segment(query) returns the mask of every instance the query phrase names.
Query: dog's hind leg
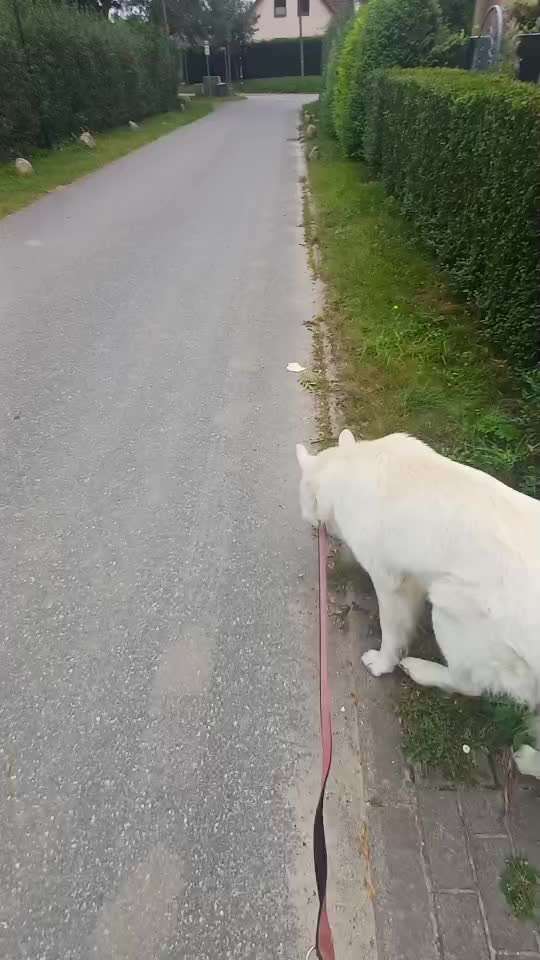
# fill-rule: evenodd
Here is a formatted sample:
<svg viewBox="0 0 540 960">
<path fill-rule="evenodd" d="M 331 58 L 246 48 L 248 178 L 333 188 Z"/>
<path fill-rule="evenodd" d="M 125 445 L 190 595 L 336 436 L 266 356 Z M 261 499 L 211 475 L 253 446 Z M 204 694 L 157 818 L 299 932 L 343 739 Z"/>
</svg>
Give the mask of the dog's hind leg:
<svg viewBox="0 0 540 960">
<path fill-rule="evenodd" d="M 534 777 L 540 780 L 540 751 L 535 749 L 529 745 L 524 745 L 513 754 L 513 758 L 520 773 L 526 776 Z"/>
<path fill-rule="evenodd" d="M 406 674 L 416 683 L 421 686 L 435 687 L 443 690 L 447 692 L 471 692 L 469 691 L 458 691 L 453 681 L 448 667 L 434 662 L 412 657 L 408 657 L 401 660 L 400 665 Z"/>
<path fill-rule="evenodd" d="M 519 771 L 524 775 L 534 777 L 540 780 L 540 751 L 532 746 L 527 744 L 521 747 L 513 754 L 516 765 Z M 531 738 L 532 738 L 537 748 L 540 744 L 540 716 L 537 712 L 531 719 L 529 726 Z"/>
<path fill-rule="evenodd" d="M 380 650 L 368 650 L 362 657 L 363 663 L 374 676 L 392 672 L 398 663 L 403 652 L 407 650 L 410 638 L 417 624 L 425 598 L 422 589 L 414 580 L 406 577 L 398 580 L 386 577 L 372 576 L 378 600 L 382 639 Z"/>
</svg>

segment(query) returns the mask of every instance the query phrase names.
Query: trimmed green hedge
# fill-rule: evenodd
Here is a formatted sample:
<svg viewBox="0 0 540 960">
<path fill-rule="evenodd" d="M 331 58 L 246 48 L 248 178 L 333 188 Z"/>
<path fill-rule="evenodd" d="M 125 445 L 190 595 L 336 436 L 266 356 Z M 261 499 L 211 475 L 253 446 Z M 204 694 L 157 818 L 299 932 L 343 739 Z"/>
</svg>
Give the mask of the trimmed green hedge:
<svg viewBox="0 0 540 960">
<path fill-rule="evenodd" d="M 17 152 L 24 153 L 29 147 L 37 142 L 39 135 L 39 119 L 32 102 L 32 86 L 29 80 L 27 67 L 22 50 L 11 33 L 5 30 L 6 23 L 3 19 L 4 8 L 0 8 L 0 160 L 8 157 Z"/>
<path fill-rule="evenodd" d="M 65 5 L 37 0 L 18 0 L 21 17 L 22 37 L 11 6 L 0 0 L 0 157 L 6 159 L 28 151 L 34 146 L 52 146 L 80 133 L 83 128 L 98 130 L 119 125 L 174 108 L 177 94 L 178 61 L 176 48 L 155 27 L 130 23 L 110 23 L 103 18 L 82 13 Z"/>
<path fill-rule="evenodd" d="M 406 67 L 425 65 L 439 37 L 442 26 L 441 10 L 438 0 L 369 0 L 365 24 L 361 32 L 350 80 L 351 120 L 351 131 L 348 140 L 348 156 L 362 155 L 366 112 L 365 88 L 371 74 L 376 70 L 395 66 Z"/>
<path fill-rule="evenodd" d="M 453 284 L 479 311 L 480 328 L 491 342 L 517 366 L 533 365 L 540 357 L 540 89 L 504 77 L 456 70 L 419 69 L 373 74 L 367 92 L 366 157 L 374 174 L 382 179 L 389 192 L 397 197 L 404 212 L 413 220 L 433 252 L 448 271 Z"/>
<path fill-rule="evenodd" d="M 320 118 L 322 126 L 330 136 L 336 137 L 334 108 L 337 79 L 337 71 L 342 47 L 352 22 L 347 11 L 333 17 L 328 26 L 324 37 L 322 51 L 322 75 L 320 99 Z"/>
<path fill-rule="evenodd" d="M 358 12 L 345 33 L 337 65 L 337 70 L 334 101 L 334 127 L 337 138 L 342 148 L 347 155 L 352 152 L 354 141 L 355 115 L 355 100 L 353 93 L 352 77 L 361 47 L 362 37 L 367 17 L 367 6 L 363 6 Z"/>
</svg>

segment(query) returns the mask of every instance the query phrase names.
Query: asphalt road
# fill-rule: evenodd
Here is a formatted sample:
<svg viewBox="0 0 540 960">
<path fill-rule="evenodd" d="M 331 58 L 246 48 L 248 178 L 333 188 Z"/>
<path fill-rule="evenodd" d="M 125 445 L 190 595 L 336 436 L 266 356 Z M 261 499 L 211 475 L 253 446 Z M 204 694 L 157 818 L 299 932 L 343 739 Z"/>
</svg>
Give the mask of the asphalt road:
<svg viewBox="0 0 540 960">
<path fill-rule="evenodd" d="M 5 960 L 153 960 L 159 958 L 289 960 L 305 955 L 307 930 L 314 917 L 309 857 L 298 853 L 309 840 L 313 799 L 298 789 L 303 777 L 318 776 L 316 681 L 307 666 L 315 641 L 315 542 L 299 517 L 294 441 L 315 436 L 308 400 L 286 363 L 310 360 L 305 322 L 313 315 L 313 293 L 302 243 L 297 125 L 301 99 L 270 97 L 233 104 L 0 222 L 0 623 L 0 956 Z"/>
</svg>

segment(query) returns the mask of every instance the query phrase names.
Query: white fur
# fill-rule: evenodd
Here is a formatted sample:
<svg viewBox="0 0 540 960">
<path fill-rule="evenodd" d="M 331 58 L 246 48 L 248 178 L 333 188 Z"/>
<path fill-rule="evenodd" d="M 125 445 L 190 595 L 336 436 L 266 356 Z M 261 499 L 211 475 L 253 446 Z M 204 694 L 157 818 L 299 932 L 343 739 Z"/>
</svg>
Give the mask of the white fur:
<svg viewBox="0 0 540 960">
<path fill-rule="evenodd" d="M 374 441 L 356 442 L 350 431 L 342 431 L 338 446 L 312 457 L 302 445 L 296 446 L 301 472 L 301 505 L 304 518 L 313 525 L 321 523 L 347 544 L 372 579 L 378 598 L 382 635 L 381 650 L 369 650 L 362 659 L 375 677 L 392 671 L 398 663 L 417 683 L 472 695 L 505 693 L 536 710 L 540 705 L 540 502 L 517 492 L 484 473 L 445 458 L 414 438 L 396 433 Z M 402 660 L 426 597 L 432 602 L 434 631 L 447 666 L 409 657 Z M 540 776 L 540 752 L 522 748 L 515 759 L 525 772 Z"/>
</svg>

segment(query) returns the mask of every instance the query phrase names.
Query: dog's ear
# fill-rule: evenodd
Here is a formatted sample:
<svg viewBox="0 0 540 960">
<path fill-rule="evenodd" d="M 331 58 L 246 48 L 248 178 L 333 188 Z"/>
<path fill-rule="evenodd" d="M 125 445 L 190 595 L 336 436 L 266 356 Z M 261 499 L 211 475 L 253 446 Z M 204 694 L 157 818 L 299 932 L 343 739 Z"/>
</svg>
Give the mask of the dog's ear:
<svg viewBox="0 0 540 960">
<path fill-rule="evenodd" d="M 356 442 L 354 436 L 350 430 L 346 429 L 340 433 L 338 440 L 338 445 L 343 448 L 350 447 L 354 446 Z"/>
<path fill-rule="evenodd" d="M 312 458 L 303 444 L 296 444 L 296 454 L 298 462 L 303 471 L 307 465 Z"/>
</svg>

